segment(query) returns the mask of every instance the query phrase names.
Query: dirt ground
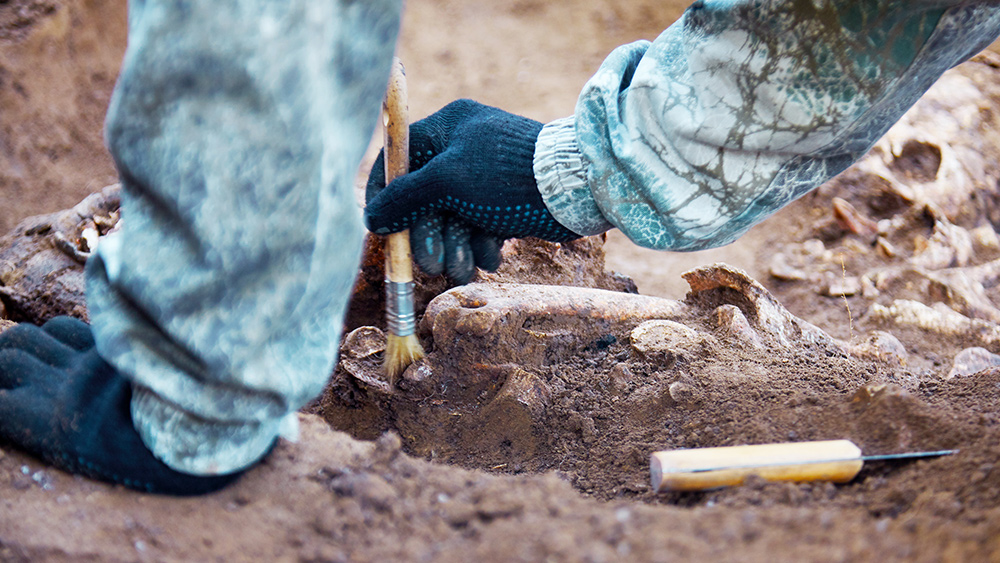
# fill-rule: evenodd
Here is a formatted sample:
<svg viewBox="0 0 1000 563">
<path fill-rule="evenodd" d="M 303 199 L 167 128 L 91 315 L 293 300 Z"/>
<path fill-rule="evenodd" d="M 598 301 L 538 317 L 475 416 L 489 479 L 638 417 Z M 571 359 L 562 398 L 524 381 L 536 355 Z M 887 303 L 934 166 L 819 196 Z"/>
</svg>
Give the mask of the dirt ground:
<svg viewBox="0 0 1000 563">
<path fill-rule="evenodd" d="M 504 267 L 468 286 L 448 287 L 441 279 L 419 279 L 420 335 L 429 353 L 390 390 L 377 365 L 384 349 L 375 243 L 359 279 L 339 362 L 325 393 L 302 414 L 302 436 L 297 443 L 282 442 L 270 457 L 230 488 L 205 498 L 181 499 L 142 495 L 62 473 L 0 444 L 0 561 L 242 561 L 497 560 L 556 561 L 1000 561 L 1000 308 L 1000 61 L 988 55 L 953 70 L 855 167 L 765 222 L 731 247 L 679 256 L 636 249 L 616 232 L 559 246 L 532 240 L 507 243 Z M 0 228 L 0 292 L 0 319 L 35 322 L 61 312 L 85 317 L 80 280 L 84 228 L 103 234 L 117 218 L 115 188 L 106 189 L 69 211 L 22 219 L 67 208 L 114 181 L 110 160 L 100 147 L 100 121 L 124 42 L 124 2 L 0 0 Z M 430 0 L 408 5 L 400 51 L 408 67 L 412 113 L 419 118 L 457 97 L 470 97 L 545 121 L 568 114 L 581 86 L 611 48 L 626 41 L 653 37 L 681 13 L 682 2 L 575 0 L 571 2 Z M 870 454 L 955 448 L 955 456 L 899 463 L 873 462 L 847 484 L 748 482 L 740 487 L 696 493 L 654 493 L 649 486 L 649 454 L 661 449 L 848 438 Z"/>
</svg>

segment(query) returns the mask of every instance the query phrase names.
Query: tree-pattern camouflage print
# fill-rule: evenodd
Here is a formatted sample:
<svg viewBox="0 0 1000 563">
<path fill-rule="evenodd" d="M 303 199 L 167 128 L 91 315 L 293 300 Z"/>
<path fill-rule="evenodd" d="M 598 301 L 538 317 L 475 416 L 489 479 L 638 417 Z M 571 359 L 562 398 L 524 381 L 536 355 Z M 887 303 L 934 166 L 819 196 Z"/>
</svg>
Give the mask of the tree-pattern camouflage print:
<svg viewBox="0 0 1000 563">
<path fill-rule="evenodd" d="M 911 0 L 698 1 L 654 42 L 639 42 L 616 49 L 589 82 L 579 98 L 572 128 L 563 120 L 548 124 L 537 141 L 535 176 L 551 213 L 566 227 L 581 234 L 594 234 L 615 226 L 640 246 L 673 250 L 698 250 L 727 244 L 788 203 L 826 181 L 860 158 L 942 73 L 989 45 L 1000 33 L 1000 9 L 995 2 L 915 2 Z"/>
<path fill-rule="evenodd" d="M 107 117 L 107 140 L 123 184 L 121 232 L 103 241 L 88 268 L 88 302 L 99 353 L 133 381 L 132 413 L 137 429 L 154 454 L 176 470 L 197 474 L 227 473 L 258 461 L 299 408 L 323 390 L 335 360 L 344 311 L 357 270 L 364 230 L 353 190 L 355 173 L 376 125 L 399 25 L 400 1 L 130 0 L 128 49 Z"/>
</svg>

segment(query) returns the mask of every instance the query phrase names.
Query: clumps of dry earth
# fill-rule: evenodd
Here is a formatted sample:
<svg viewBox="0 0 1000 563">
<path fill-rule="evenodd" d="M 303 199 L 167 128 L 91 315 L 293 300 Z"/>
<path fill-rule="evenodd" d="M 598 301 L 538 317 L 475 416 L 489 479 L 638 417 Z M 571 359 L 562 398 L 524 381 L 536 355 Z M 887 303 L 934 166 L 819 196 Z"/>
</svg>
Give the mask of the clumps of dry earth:
<svg viewBox="0 0 1000 563">
<path fill-rule="evenodd" d="M 860 331 L 882 327 L 908 343 L 908 366 L 925 374 L 945 370 L 945 376 L 970 373 L 999 359 L 971 349 L 952 373 L 947 367 L 955 355 L 953 348 L 997 349 L 1000 310 L 995 304 L 1000 288 L 1000 189 L 1000 165 L 997 158 L 1000 145 L 1000 115 L 996 114 L 1000 90 L 996 77 L 1000 59 L 990 54 L 947 74 L 858 164 L 798 203 L 798 240 L 775 241 L 776 251 L 770 258 L 770 274 L 774 279 L 772 289 L 790 309 L 807 318 L 823 320 L 827 331 L 848 339 Z M 968 364 L 975 357 L 987 363 Z M 838 298 L 842 307 L 829 307 Z"/>
<path fill-rule="evenodd" d="M 0 453 L 0 560 L 264 559 L 318 561 L 393 559 L 452 561 L 475 559 L 572 560 L 987 560 L 1000 557 L 1000 361 L 1000 314 L 993 304 L 1000 247 L 996 234 L 999 139 L 995 121 L 1000 80 L 994 60 L 981 59 L 953 71 L 860 164 L 777 218 L 775 239 L 754 250 L 769 263 L 770 276 L 759 281 L 725 264 L 706 266 L 683 274 L 692 291 L 680 301 L 638 295 L 628 279 L 605 272 L 601 237 L 560 245 L 528 240 L 506 245 L 504 268 L 469 285 L 449 288 L 443 280 L 419 280 L 420 337 L 430 355 L 405 371 L 397 388 L 389 389 L 379 367 L 385 339 L 381 323 L 378 243 L 371 241 L 341 347 L 342 355 L 324 395 L 303 414 L 302 440 L 280 444 L 272 456 L 226 491 L 195 500 L 144 496 L 61 473 L 11 449 Z M 959 448 L 954 456 L 901 463 L 871 463 L 849 484 L 750 482 L 741 487 L 696 493 L 653 494 L 648 483 L 648 454 L 659 449 L 848 437 L 870 454 Z M 0 248 L 0 298 L 15 321 L 37 321 L 59 311 L 56 305 L 33 308 L 30 303 L 79 277 L 81 255 L 89 250 L 88 227 L 101 234 L 115 209 L 108 189 L 65 226 L 58 217 L 32 220 L 15 229 Z M 66 265 L 48 277 L 31 273 L 34 259 Z M 67 300 L 64 311 L 82 316 L 80 296 Z"/>
</svg>

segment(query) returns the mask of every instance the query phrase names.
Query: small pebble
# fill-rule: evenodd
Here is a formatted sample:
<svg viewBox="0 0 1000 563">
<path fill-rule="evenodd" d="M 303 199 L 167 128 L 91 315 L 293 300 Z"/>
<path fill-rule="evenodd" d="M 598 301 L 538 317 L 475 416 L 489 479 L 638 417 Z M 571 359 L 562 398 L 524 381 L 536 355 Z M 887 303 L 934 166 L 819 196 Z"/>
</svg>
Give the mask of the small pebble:
<svg viewBox="0 0 1000 563">
<path fill-rule="evenodd" d="M 954 360 L 953 366 L 946 379 L 957 377 L 972 375 L 992 367 L 1000 366 L 1000 355 L 997 355 L 984 348 L 978 347 L 971 347 L 963 350 L 957 354 Z"/>
<path fill-rule="evenodd" d="M 690 405 L 700 402 L 701 394 L 696 387 L 688 383 L 681 381 L 675 381 L 669 385 L 668 391 L 671 398 L 679 404 L 684 405 Z"/>
<path fill-rule="evenodd" d="M 627 508 L 622 508 L 617 509 L 615 514 L 616 520 L 620 523 L 625 523 L 631 519 L 631 511 Z"/>
</svg>

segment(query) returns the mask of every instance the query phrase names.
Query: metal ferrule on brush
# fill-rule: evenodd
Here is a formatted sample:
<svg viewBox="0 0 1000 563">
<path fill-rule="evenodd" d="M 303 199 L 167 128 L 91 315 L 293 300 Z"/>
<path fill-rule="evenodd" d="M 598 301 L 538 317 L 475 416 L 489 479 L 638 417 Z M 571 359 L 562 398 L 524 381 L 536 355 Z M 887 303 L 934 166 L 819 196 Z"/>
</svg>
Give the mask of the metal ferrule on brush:
<svg viewBox="0 0 1000 563">
<path fill-rule="evenodd" d="M 393 335 L 403 337 L 415 334 L 416 330 L 416 319 L 413 296 L 413 282 L 396 282 L 385 280 L 386 292 L 386 317 L 389 333 Z"/>
</svg>

